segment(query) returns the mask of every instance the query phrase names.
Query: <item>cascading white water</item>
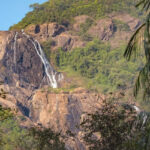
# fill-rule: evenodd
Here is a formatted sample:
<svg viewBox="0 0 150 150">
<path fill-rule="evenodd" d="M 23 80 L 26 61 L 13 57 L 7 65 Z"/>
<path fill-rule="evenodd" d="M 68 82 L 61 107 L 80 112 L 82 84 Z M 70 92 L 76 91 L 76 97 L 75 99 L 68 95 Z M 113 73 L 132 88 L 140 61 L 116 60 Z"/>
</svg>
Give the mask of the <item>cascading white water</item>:
<svg viewBox="0 0 150 150">
<path fill-rule="evenodd" d="M 55 77 L 56 75 L 56 73 L 50 64 L 47 60 L 41 47 L 38 41 L 36 40 L 31 42 L 33 43 L 33 44 L 37 53 L 41 60 L 44 66 L 46 74 L 49 80 L 49 82 L 53 88 L 57 88 L 57 82 Z"/>
<path fill-rule="evenodd" d="M 14 37 L 14 43 L 13 48 L 14 52 L 14 56 L 13 60 L 16 67 L 16 46 L 18 33 L 17 31 Z"/>
<path fill-rule="evenodd" d="M 141 111 L 138 107 L 134 105 L 133 107 L 136 111 L 138 113 L 142 112 Z"/>
<path fill-rule="evenodd" d="M 141 111 L 140 108 L 134 105 L 133 107 L 139 116 L 140 114 L 142 118 L 142 126 L 144 126 L 148 117 L 146 113 Z"/>
<path fill-rule="evenodd" d="M 23 33 L 31 42 L 33 44 L 37 54 L 40 58 L 44 66 L 45 72 L 48 78 L 48 82 L 51 87 L 52 85 L 52 88 L 57 88 L 58 84 L 57 86 L 56 76 L 56 72 L 50 64 L 46 58 L 44 53 L 39 42 L 36 40 L 34 40 L 22 30 Z"/>
</svg>

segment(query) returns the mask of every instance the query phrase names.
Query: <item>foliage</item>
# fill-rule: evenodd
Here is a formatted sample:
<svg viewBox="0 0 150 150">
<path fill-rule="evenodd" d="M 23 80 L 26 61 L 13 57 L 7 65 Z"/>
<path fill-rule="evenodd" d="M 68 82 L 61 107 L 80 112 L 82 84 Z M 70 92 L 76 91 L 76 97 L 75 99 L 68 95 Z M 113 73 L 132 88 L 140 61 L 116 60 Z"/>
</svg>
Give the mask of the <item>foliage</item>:
<svg viewBox="0 0 150 150">
<path fill-rule="evenodd" d="M 115 101 L 115 99 L 110 100 L 106 99 L 108 100 L 103 100 L 101 108 L 97 109 L 96 113 L 91 114 L 87 114 L 87 115 L 83 120 L 80 125 L 81 129 L 83 129 L 84 133 L 83 139 L 87 144 L 89 146 L 90 150 L 141 150 L 149 150 L 150 144 L 150 114 L 146 112 L 136 112 L 133 107 L 132 105 L 124 104 L 120 104 Z"/>
<path fill-rule="evenodd" d="M 33 136 L 36 141 L 37 145 L 36 146 L 36 150 L 60 150 L 58 149 L 63 150 L 65 150 L 65 146 L 63 142 L 61 141 L 60 140 L 60 135 L 61 137 L 60 133 L 55 133 L 49 128 L 47 129 L 43 128 L 45 129 L 35 128 L 31 128 L 30 130 L 30 134 Z"/>
<path fill-rule="evenodd" d="M 150 144 L 150 114 L 145 112 L 141 112 L 138 116 L 137 120 L 136 121 L 136 133 L 135 131 L 132 137 L 126 144 L 126 148 L 132 150 L 149 150 Z"/>
<path fill-rule="evenodd" d="M 14 150 L 19 149 L 21 148 L 23 150 L 29 149 L 27 150 L 33 150 L 33 144 L 34 146 L 33 138 L 29 136 L 28 137 L 28 133 L 26 129 L 21 128 L 14 117 L 14 116 L 10 109 L 6 108 L 2 108 L 2 106 L 0 106 L 0 150 Z"/>
<path fill-rule="evenodd" d="M 71 51 L 66 52 L 60 49 L 54 54 L 56 55 L 53 54 L 51 58 L 53 59 L 56 65 L 60 70 L 61 71 L 65 72 L 67 69 L 67 72 L 76 72 L 81 76 L 84 78 L 89 79 L 85 82 L 92 88 L 94 85 L 95 87 L 103 89 L 104 92 L 112 91 L 130 86 L 134 81 L 136 74 L 139 70 L 142 65 L 142 62 L 138 62 L 134 60 L 128 64 L 124 58 L 120 59 L 120 58 L 123 54 L 125 47 L 123 44 L 120 48 L 112 49 L 111 51 L 109 44 L 105 44 L 102 42 L 96 39 L 94 39 L 94 40 L 90 42 L 83 48 L 77 48 Z"/>
<path fill-rule="evenodd" d="M 83 22 L 80 26 L 80 29 L 79 36 L 81 36 L 82 40 L 87 41 L 92 41 L 93 37 L 92 39 L 92 35 L 91 37 L 87 32 L 89 28 L 93 25 L 94 21 L 93 19 L 89 18 L 87 18 L 84 24 Z"/>
<path fill-rule="evenodd" d="M 117 27 L 119 29 L 123 31 L 130 31 L 130 29 L 129 25 L 119 20 L 115 19 L 114 18 L 113 22 Z"/>
<path fill-rule="evenodd" d="M 133 5 L 135 4 L 135 0 L 123 0 L 125 1 L 119 0 L 84 0 L 86 1 L 80 0 L 50 0 L 40 5 L 38 4 L 37 3 L 30 6 L 30 7 L 34 10 L 26 14 L 25 18 L 17 24 L 11 27 L 10 29 L 22 29 L 31 24 L 41 24 L 47 22 L 57 22 L 61 24 L 67 25 L 73 21 L 73 17 L 81 15 L 88 15 L 93 17 L 94 18 L 98 18 L 103 16 L 109 13 L 116 12 L 121 12 L 128 11 L 129 13 L 136 14 L 136 9 L 134 9 Z"/>
<path fill-rule="evenodd" d="M 44 47 L 44 52 L 48 60 L 50 57 L 50 53 L 51 53 L 50 49 L 53 43 L 53 42 L 50 38 L 49 40 L 42 43 L 42 47 Z"/>
<path fill-rule="evenodd" d="M 8 119 L 2 122 L 1 122 L 0 126 L 1 134 L 1 145 L 0 150 L 14 150 L 19 149 L 26 150 L 26 149 L 30 150 L 34 150 L 34 145 L 35 147 L 34 142 L 35 142 L 33 138 L 34 137 L 30 137 L 27 130 L 20 127 L 16 120 L 14 118 L 12 119 Z"/>
<path fill-rule="evenodd" d="M 14 117 L 13 116 L 13 115 L 10 110 L 11 109 L 6 108 L 2 108 L 1 104 L 0 106 L 0 121 L 2 121 L 6 119 Z"/>
<path fill-rule="evenodd" d="M 140 0 L 140 1 L 137 5 L 137 7 L 141 6 L 143 7 L 143 11 L 146 11 L 147 15 L 147 16 L 144 23 L 138 28 L 131 38 L 125 51 L 124 55 L 129 61 L 134 53 L 135 55 L 140 52 L 139 51 L 143 50 L 145 54 L 145 60 L 146 58 L 145 66 L 140 70 L 139 75 L 137 79 L 135 84 L 134 93 L 134 94 L 136 98 L 139 92 L 141 88 L 142 90 L 143 88 L 143 97 L 145 100 L 149 99 L 150 93 L 150 30 L 149 32 L 150 24 L 150 11 L 149 13 L 150 7 L 150 2 L 147 0 Z"/>
<path fill-rule="evenodd" d="M 50 129 L 46 129 L 40 130 L 39 128 L 35 128 L 27 129 L 20 126 L 18 120 L 11 112 L 10 109 L 2 108 L 0 105 L 0 150 L 15 150 L 19 149 L 24 150 L 59 150 L 57 149 L 65 150 L 63 141 L 60 141 L 60 134 L 54 132 Z"/>
<path fill-rule="evenodd" d="M 84 141 L 88 144 L 90 150 L 120 150 L 125 149 L 125 145 L 128 141 L 130 138 L 132 134 L 132 129 L 133 129 L 136 118 L 135 111 L 132 109 L 127 108 L 125 109 L 121 106 L 109 100 L 103 100 L 101 108 L 97 109 L 97 111 L 96 112 L 92 114 L 88 114 L 88 116 L 84 118 L 80 125 L 84 132 L 84 138 L 83 136 Z"/>
</svg>

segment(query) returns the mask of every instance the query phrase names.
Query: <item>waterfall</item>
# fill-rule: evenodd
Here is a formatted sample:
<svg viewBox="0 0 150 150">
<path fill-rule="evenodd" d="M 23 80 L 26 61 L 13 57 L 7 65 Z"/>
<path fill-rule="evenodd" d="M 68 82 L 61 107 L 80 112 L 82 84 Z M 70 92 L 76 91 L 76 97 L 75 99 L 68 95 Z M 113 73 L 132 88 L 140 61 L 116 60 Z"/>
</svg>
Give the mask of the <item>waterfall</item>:
<svg viewBox="0 0 150 150">
<path fill-rule="evenodd" d="M 30 40 L 34 47 L 37 54 L 41 60 L 44 66 L 45 72 L 48 79 L 48 82 L 51 87 L 52 85 L 52 88 L 57 88 L 57 84 L 56 77 L 57 72 L 55 71 L 46 58 L 44 53 L 39 42 L 38 41 L 31 38 L 30 37 L 30 36 L 26 34 L 26 33 L 22 31 L 25 36 Z"/>
<path fill-rule="evenodd" d="M 140 108 L 134 105 L 133 107 L 139 116 L 141 117 L 142 121 L 142 128 L 144 126 L 148 118 L 148 114 L 147 116 L 146 112 L 141 111 Z"/>
<path fill-rule="evenodd" d="M 13 44 L 14 56 L 13 61 L 15 65 L 16 68 L 16 46 L 18 33 L 17 31 L 14 37 L 14 46 Z"/>
<path fill-rule="evenodd" d="M 37 53 L 41 60 L 44 66 L 46 74 L 49 80 L 49 85 L 50 83 L 53 88 L 57 88 L 57 82 L 55 77 L 56 75 L 56 73 L 46 58 L 42 49 L 38 41 L 36 39 L 35 41 L 31 41 L 33 44 Z"/>
<path fill-rule="evenodd" d="M 134 105 L 133 108 L 137 111 L 135 112 L 140 113 L 141 111 L 139 107 L 138 109 L 138 107 Z"/>
</svg>

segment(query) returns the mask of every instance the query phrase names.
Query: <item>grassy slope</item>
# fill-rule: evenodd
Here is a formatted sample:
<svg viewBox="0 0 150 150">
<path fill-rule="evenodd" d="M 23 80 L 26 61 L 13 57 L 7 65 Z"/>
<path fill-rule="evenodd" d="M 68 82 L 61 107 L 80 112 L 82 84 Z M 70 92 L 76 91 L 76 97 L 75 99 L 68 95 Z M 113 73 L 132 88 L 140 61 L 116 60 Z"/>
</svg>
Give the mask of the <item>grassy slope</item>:
<svg viewBox="0 0 150 150">
<path fill-rule="evenodd" d="M 71 76 L 75 75 L 82 78 L 82 80 L 85 80 L 85 86 L 91 89 L 95 88 L 96 89 L 100 89 L 104 92 L 111 92 L 129 87 L 134 84 L 135 77 L 138 72 L 140 68 L 143 64 L 144 60 L 140 62 L 134 60 L 130 62 L 128 62 L 123 58 L 123 54 L 125 47 L 125 45 L 120 46 L 120 48 L 112 49 L 111 50 L 109 44 L 105 44 L 102 42 L 96 39 L 94 39 L 94 40 L 88 43 L 85 48 L 77 48 L 70 52 L 65 52 L 61 49 L 57 51 L 54 55 L 51 56 L 56 65 L 60 71 L 66 72 Z"/>
</svg>

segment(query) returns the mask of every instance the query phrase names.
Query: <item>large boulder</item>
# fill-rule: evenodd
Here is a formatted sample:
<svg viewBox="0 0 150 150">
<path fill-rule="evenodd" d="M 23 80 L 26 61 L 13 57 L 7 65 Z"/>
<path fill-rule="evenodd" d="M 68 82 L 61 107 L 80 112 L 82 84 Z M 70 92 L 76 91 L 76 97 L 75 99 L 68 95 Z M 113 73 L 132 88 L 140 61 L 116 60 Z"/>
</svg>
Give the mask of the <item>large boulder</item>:
<svg viewBox="0 0 150 150">
<path fill-rule="evenodd" d="M 61 48 L 66 51 L 76 48 L 83 47 L 85 46 L 85 42 L 81 40 L 80 41 L 80 37 L 76 35 L 73 35 L 68 32 L 66 27 L 62 25 L 60 25 L 56 23 L 51 23 L 47 24 L 37 25 L 32 25 L 28 26 L 25 30 L 25 32 L 37 39 L 40 43 L 50 41 L 52 43 L 51 46 L 51 50 L 58 50 L 56 49 Z"/>
<path fill-rule="evenodd" d="M 124 13 L 122 14 L 112 14 L 102 19 L 96 21 L 96 23 L 92 25 L 88 31 L 88 34 L 101 40 L 105 42 L 110 44 L 112 49 L 120 46 L 122 44 L 127 43 L 131 36 L 134 31 L 138 28 L 141 23 L 140 20 L 129 15 L 129 14 Z"/>
<path fill-rule="evenodd" d="M 113 35 L 116 30 L 116 29 L 113 22 L 112 23 L 112 19 L 108 18 L 106 18 L 104 19 L 98 20 L 96 23 L 96 25 L 94 25 L 89 29 L 88 33 L 93 36 L 99 38 L 100 40 L 104 40 L 108 41 Z"/>
<path fill-rule="evenodd" d="M 42 42 L 48 40 L 49 40 L 49 38 L 55 37 L 60 34 L 66 30 L 65 26 L 57 24 L 58 23 L 47 23 L 49 24 L 36 25 L 32 25 L 28 26 L 25 30 L 25 32 L 33 36 L 34 37 L 36 37 L 36 39 Z"/>
</svg>

